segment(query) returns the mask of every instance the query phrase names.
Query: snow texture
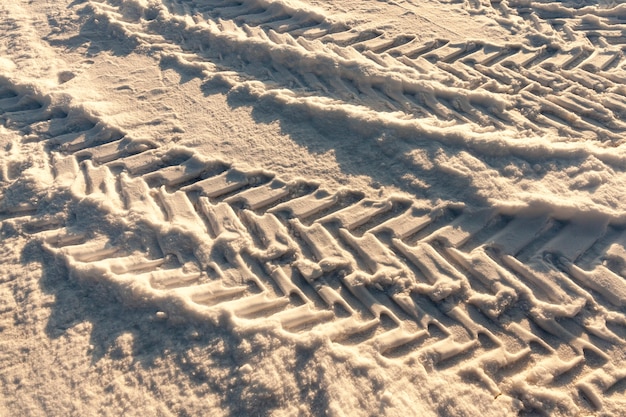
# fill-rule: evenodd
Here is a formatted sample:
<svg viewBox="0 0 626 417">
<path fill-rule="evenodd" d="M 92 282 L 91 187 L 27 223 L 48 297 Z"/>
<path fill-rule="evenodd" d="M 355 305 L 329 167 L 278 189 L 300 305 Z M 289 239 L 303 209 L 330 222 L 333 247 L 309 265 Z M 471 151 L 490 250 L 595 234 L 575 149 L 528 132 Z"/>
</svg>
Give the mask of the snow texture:
<svg viewBox="0 0 626 417">
<path fill-rule="evenodd" d="M 0 415 L 49 416 L 199 416 L 203 415 L 328 416 L 621 416 L 626 403 L 626 6 L 615 1 L 428 0 L 424 1 L 170 0 L 35 1 L 0 4 Z"/>
</svg>

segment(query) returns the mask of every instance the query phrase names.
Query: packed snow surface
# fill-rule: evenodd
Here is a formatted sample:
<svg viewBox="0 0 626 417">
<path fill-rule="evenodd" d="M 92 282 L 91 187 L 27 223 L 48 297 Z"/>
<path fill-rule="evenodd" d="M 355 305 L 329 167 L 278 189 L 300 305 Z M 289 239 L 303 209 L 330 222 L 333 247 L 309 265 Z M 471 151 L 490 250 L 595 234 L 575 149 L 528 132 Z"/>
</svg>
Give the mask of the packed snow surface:
<svg viewBox="0 0 626 417">
<path fill-rule="evenodd" d="M 0 416 L 487 416 L 623 416 L 626 404 L 626 5 L 614 0 L 330 0 L 19 0 L 0 4 Z"/>
</svg>

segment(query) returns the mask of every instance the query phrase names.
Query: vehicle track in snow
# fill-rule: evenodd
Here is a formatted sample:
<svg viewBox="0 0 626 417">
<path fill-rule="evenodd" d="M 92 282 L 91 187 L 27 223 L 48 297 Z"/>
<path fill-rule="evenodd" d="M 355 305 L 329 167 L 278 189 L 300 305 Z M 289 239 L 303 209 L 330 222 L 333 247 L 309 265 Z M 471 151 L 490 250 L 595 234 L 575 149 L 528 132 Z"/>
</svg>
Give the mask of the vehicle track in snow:
<svg viewBox="0 0 626 417">
<path fill-rule="evenodd" d="M 533 41 L 556 39 L 563 43 L 571 43 L 592 44 L 602 49 L 612 46 L 623 46 L 626 40 L 623 35 L 623 27 L 626 17 L 624 6 L 613 0 L 587 1 L 566 1 L 538 0 L 533 1 L 491 1 L 488 6 L 498 14 L 497 22 L 515 32 L 523 32 Z"/>
<path fill-rule="evenodd" d="M 13 147 L 40 143 L 49 173 L 49 187 L 37 190 L 23 185 L 34 172 L 43 172 L 46 164 L 14 164 L 4 172 L 1 197 L 14 190 L 30 189 L 21 203 L 14 197 L 0 200 L 1 227 L 30 235 L 66 264 L 72 277 L 109 286 L 125 303 L 153 307 L 160 318 L 222 322 L 225 318 L 240 329 L 273 329 L 295 340 L 320 338 L 376 351 L 392 360 L 424 364 L 428 369 L 457 373 L 497 395 L 508 394 L 524 402 L 524 412 L 559 412 L 566 414 L 620 407 L 626 337 L 626 226 L 602 215 L 582 220 L 574 214 L 555 217 L 546 210 L 475 208 L 454 202 L 434 207 L 401 196 L 372 201 L 356 190 L 331 191 L 307 180 L 283 181 L 271 172 L 239 168 L 183 148 L 159 149 L 149 142 L 136 140 L 69 105 L 57 106 L 51 98 L 18 87 L 5 80 L 0 95 L 0 121 L 20 138 Z"/>
<path fill-rule="evenodd" d="M 624 54 L 621 34 L 623 6 L 601 10 L 596 22 L 584 10 L 532 3 L 531 14 L 536 20 L 561 29 L 570 35 L 534 38 L 536 30 L 516 43 L 498 44 L 480 40 L 457 42 L 441 39 L 423 42 L 412 33 L 389 37 L 384 31 L 357 27 L 324 18 L 319 11 L 290 7 L 280 2 L 243 2 L 227 1 L 201 2 L 164 0 L 162 8 L 113 7 L 105 3 L 91 2 L 90 6 L 110 30 L 120 36 L 137 41 L 193 67 L 210 72 L 217 66 L 237 74 L 235 84 L 247 80 L 261 80 L 265 90 L 297 100 L 329 99 L 334 103 L 362 106 L 401 120 L 415 119 L 427 126 L 443 129 L 465 123 L 474 132 L 495 132 L 507 129 L 519 137 L 550 135 L 560 141 L 586 138 L 610 147 L 622 143 L 626 125 L 626 107 L 624 103 Z M 514 13 L 521 22 L 528 24 L 523 7 L 514 9 L 501 2 L 492 6 L 505 15 Z"/>
</svg>

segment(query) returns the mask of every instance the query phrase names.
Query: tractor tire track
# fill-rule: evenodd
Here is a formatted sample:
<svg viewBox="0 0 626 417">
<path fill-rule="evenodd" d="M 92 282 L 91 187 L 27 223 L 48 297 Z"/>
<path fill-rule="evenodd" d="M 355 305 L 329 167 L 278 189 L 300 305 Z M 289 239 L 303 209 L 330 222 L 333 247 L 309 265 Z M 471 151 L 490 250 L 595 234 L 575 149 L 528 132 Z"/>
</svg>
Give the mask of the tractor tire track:
<svg viewBox="0 0 626 417">
<path fill-rule="evenodd" d="M 198 45 L 201 37 L 238 38 L 241 42 L 255 44 L 253 53 L 246 47 L 237 55 L 238 63 L 249 62 L 241 71 L 263 80 L 267 75 L 245 72 L 259 59 L 266 64 L 270 80 L 304 95 L 321 94 L 342 101 L 366 106 L 380 112 L 397 111 L 443 128 L 451 121 L 471 125 L 475 131 L 492 131 L 513 128 L 522 135 L 551 133 L 564 138 L 585 138 L 613 146 L 621 143 L 626 126 L 621 91 L 623 52 L 620 46 L 603 41 L 599 43 L 566 41 L 499 45 L 477 40 L 455 43 L 442 39 L 419 43 L 414 35 L 405 34 L 389 39 L 383 31 L 361 30 L 341 22 L 329 21 L 317 11 L 290 8 L 279 2 L 216 2 L 208 4 L 191 1 L 164 2 L 170 14 L 153 20 L 144 27 L 127 28 L 127 36 L 135 36 L 143 31 L 159 36 L 189 52 L 214 60 L 216 54 L 206 51 L 216 43 L 217 62 L 223 64 L 228 50 L 241 50 L 241 44 L 217 41 Z M 608 20 L 619 31 L 611 13 L 622 9 L 614 8 L 600 14 L 600 19 Z M 594 38 L 592 30 L 584 32 L 589 25 L 573 25 L 588 37 Z M 584 12 L 567 10 L 558 13 L 587 16 Z M 171 36 L 174 27 L 178 28 L 182 43 Z M 110 20 L 128 19 L 108 11 Z M 549 12 L 540 15 L 551 22 Z M 598 79 L 589 86 L 588 78 Z"/>
<path fill-rule="evenodd" d="M 21 138 L 21 145 L 40 141 L 52 188 L 32 191 L 26 203 L 11 207 L 2 199 L 2 225 L 32 236 L 64 262 L 74 278 L 106 284 L 128 305 L 154 306 L 160 318 L 221 322 L 225 316 L 239 329 L 272 328 L 296 340 L 320 338 L 375 351 L 392 360 L 417 361 L 437 371 L 457 373 L 497 395 L 505 393 L 523 401 L 526 411 L 553 410 L 568 414 L 600 409 L 619 399 L 611 389 L 621 381 L 626 338 L 625 226 L 601 215 L 593 222 L 536 211 L 467 207 L 459 202 L 433 207 L 402 197 L 373 200 L 354 190 L 327 190 L 311 180 L 283 181 L 271 172 L 239 168 L 183 148 L 162 149 L 135 140 L 68 105 L 58 106 L 49 97 L 30 93 L 4 80 L 0 104 L 0 120 Z M 19 186 L 30 167 L 16 168 L 1 190 Z M 65 201 L 57 216 L 49 212 L 56 199 Z"/>
</svg>

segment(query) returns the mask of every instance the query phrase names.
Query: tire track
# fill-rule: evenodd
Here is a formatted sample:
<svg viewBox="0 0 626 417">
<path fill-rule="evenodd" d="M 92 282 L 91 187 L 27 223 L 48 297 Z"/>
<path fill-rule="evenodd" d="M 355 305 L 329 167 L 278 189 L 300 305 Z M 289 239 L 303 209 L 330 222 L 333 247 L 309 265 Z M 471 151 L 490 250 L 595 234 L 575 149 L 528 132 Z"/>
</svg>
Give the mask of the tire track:
<svg viewBox="0 0 626 417">
<path fill-rule="evenodd" d="M 551 134 L 559 139 L 577 138 L 593 140 L 608 146 L 620 145 L 626 130 L 626 115 L 623 104 L 623 52 L 620 46 L 607 47 L 590 43 L 553 42 L 535 46 L 526 43 L 502 45 L 481 41 L 454 43 L 444 39 L 421 43 L 410 34 L 389 38 L 381 31 L 363 31 L 340 22 L 329 21 L 317 13 L 288 7 L 281 3 L 257 2 L 246 3 L 232 2 L 197 3 L 193 1 L 170 1 L 164 3 L 168 10 L 148 9 L 141 11 L 143 18 L 102 3 L 90 2 L 95 14 L 108 23 L 109 30 L 131 39 L 139 40 L 185 64 L 208 73 L 216 70 L 210 61 L 238 74 L 231 82 L 236 85 L 247 80 L 262 80 L 265 91 L 320 103 L 321 98 L 330 98 L 340 104 L 354 104 L 372 109 L 388 117 L 414 118 L 438 130 L 463 123 L 476 132 L 494 132 L 512 128 L 518 136 Z"/>
<path fill-rule="evenodd" d="M 519 30 L 526 30 L 533 35 L 546 38 L 555 38 L 564 43 L 585 43 L 605 47 L 612 45 L 623 45 L 625 39 L 622 33 L 624 21 L 624 7 L 616 2 L 608 1 L 596 3 L 571 1 L 559 2 L 548 0 L 539 0 L 528 2 L 491 2 L 491 6 L 500 16 L 500 23 Z"/>
<path fill-rule="evenodd" d="M 44 247 L 64 261 L 73 277 L 107 284 L 126 304 L 153 305 L 160 319 L 203 320 L 222 324 L 225 316 L 238 329 L 272 328 L 298 340 L 319 338 L 375 350 L 391 359 L 421 363 L 428 368 L 457 373 L 497 395 L 504 393 L 521 399 L 527 411 L 541 409 L 569 414 L 600 409 L 619 400 L 611 389 L 624 378 L 622 362 L 626 337 L 625 227 L 599 215 L 596 220 L 556 217 L 547 212 L 477 209 L 450 203 L 433 208 L 399 196 L 374 201 L 352 190 L 331 191 L 305 180 L 284 181 L 267 171 L 239 169 L 223 161 L 212 160 L 184 148 L 156 149 L 69 107 L 58 107 L 50 97 L 32 95 L 5 82 L 0 107 L 3 123 L 22 135 L 22 142 L 42 141 L 52 180 L 52 199 L 66 200 L 56 216 L 51 210 L 49 190 L 33 190 L 41 200 L 25 213 L 3 206 L 3 229 L 9 225 L 42 241 Z"/>
<path fill-rule="evenodd" d="M 556 46 L 533 48 L 520 45 L 492 45 L 477 41 L 453 43 L 443 39 L 430 41 L 425 44 L 416 41 L 416 35 L 403 34 L 389 40 L 383 31 L 361 31 L 344 23 L 328 22 L 317 13 L 307 14 L 300 9 L 296 11 L 284 9 L 279 3 L 248 4 L 234 7 L 232 2 L 218 2 L 210 8 L 210 14 L 204 11 L 208 7 L 200 7 L 194 2 L 173 1 L 167 3 L 174 13 L 191 15 L 199 12 L 203 18 L 225 17 L 249 25 L 258 25 L 267 31 L 271 30 L 280 33 L 287 33 L 295 38 L 303 37 L 309 40 L 320 39 L 323 43 L 353 48 L 384 66 L 407 64 L 406 60 L 402 63 L 395 58 L 409 58 L 409 66 L 417 66 L 413 61 L 421 56 L 436 64 L 449 64 L 463 59 L 469 55 L 473 55 L 472 62 L 483 64 L 499 62 L 504 59 L 507 64 L 516 67 L 524 67 L 540 65 L 547 68 L 571 70 L 580 67 L 592 72 L 603 71 L 619 66 L 623 58 L 621 49 L 607 50 L 595 44 L 592 48 L 588 45 L 563 48 Z M 564 8 L 561 3 L 550 3 L 545 4 L 531 3 L 537 12 L 544 9 L 540 16 L 534 19 L 549 22 L 565 17 L 586 16 L 589 21 L 591 12 L 599 16 L 599 26 L 613 25 L 616 32 L 620 31 L 621 8 L 606 9 L 588 8 L 575 10 Z M 592 24 L 572 24 L 587 37 L 595 37 L 594 33 L 586 31 Z M 231 13 L 221 14 L 220 6 L 232 9 Z M 562 45 L 570 44 L 575 39 L 563 39 Z M 289 25 L 274 24 L 285 20 L 294 23 Z M 307 31 L 312 24 L 315 29 L 309 36 Z M 500 2 L 496 2 L 497 6 L 506 7 Z M 261 16 L 254 20 L 251 16 Z"/>
</svg>

